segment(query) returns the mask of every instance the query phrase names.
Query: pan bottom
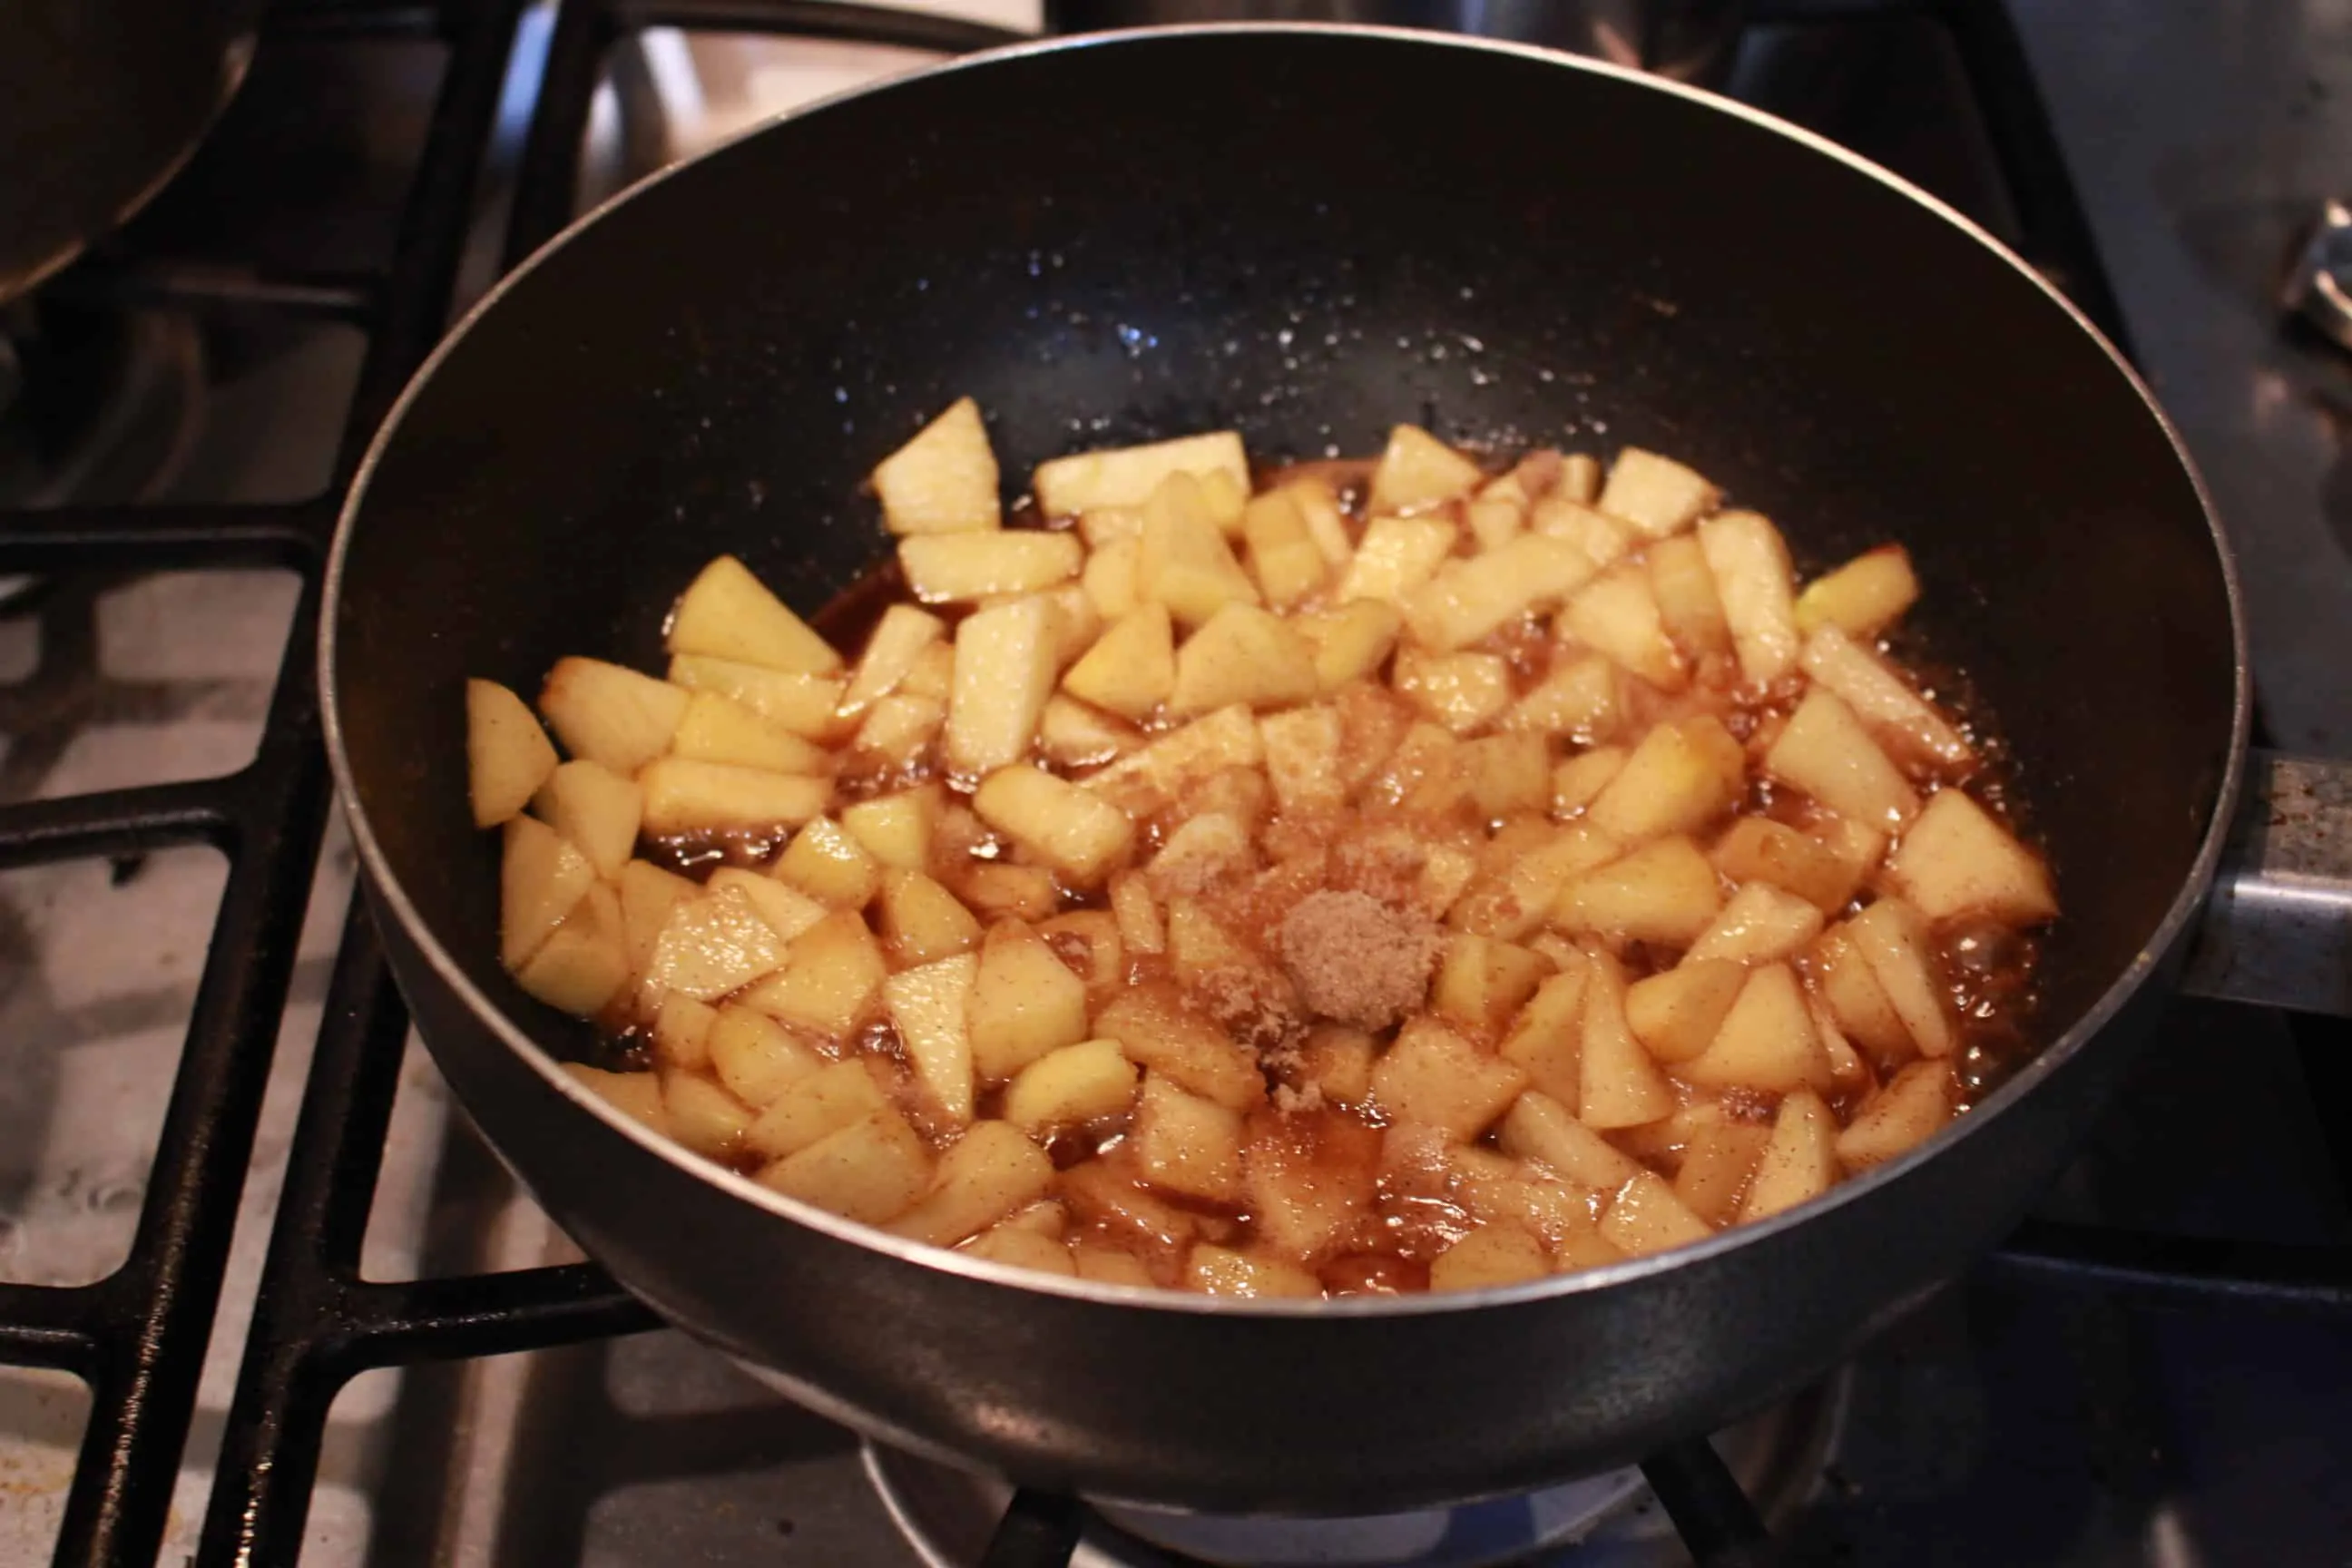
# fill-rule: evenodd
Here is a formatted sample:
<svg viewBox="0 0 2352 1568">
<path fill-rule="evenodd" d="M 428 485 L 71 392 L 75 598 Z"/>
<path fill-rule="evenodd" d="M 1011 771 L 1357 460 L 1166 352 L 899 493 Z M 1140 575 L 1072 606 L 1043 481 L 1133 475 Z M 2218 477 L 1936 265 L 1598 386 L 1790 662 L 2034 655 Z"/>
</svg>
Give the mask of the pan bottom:
<svg viewBox="0 0 2352 1568">
<path fill-rule="evenodd" d="M 1530 1492 L 1444 1508 L 1339 1520 L 1215 1516 L 1098 1503 L 1071 1568 L 1494 1568 L 1546 1552 L 1545 1561 L 1591 1568 L 1639 1568 L 1689 1561 L 1685 1551 L 1636 1468 L 1627 1467 Z M 1003 1479 L 868 1441 L 862 1446 L 865 1468 L 894 1520 L 929 1568 L 977 1568 L 1011 1497 L 1012 1486 Z M 1850 1393 L 1850 1375 L 1843 1369 L 1791 1399 L 1715 1436 L 1715 1446 L 1766 1520 L 1776 1524 L 1790 1516 L 1820 1482 L 1843 1426 Z"/>
</svg>

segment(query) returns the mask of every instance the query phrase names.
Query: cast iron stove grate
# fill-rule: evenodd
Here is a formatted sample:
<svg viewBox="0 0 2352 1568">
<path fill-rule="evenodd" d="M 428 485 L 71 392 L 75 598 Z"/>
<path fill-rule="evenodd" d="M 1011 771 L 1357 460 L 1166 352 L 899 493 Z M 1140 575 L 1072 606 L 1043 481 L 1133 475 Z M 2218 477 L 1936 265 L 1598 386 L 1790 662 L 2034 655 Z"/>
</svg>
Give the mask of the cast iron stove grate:
<svg viewBox="0 0 2352 1568">
<path fill-rule="evenodd" d="M 307 1 L 272 14 L 263 37 L 436 37 L 448 58 L 388 269 L 355 279 L 225 283 L 244 304 L 345 320 L 368 331 L 371 342 L 327 491 L 293 504 L 116 507 L 0 514 L 0 573 L 140 572 L 268 566 L 297 572 L 303 586 L 257 755 L 236 774 L 0 806 L 0 868 L 205 844 L 231 866 L 130 1258 L 108 1279 L 76 1288 L 0 1283 L 0 1363 L 68 1370 L 89 1384 L 93 1403 L 55 1552 L 59 1565 L 152 1563 L 162 1542 L 330 801 L 311 652 L 326 548 L 345 489 L 369 437 L 445 324 L 525 0 L 417 5 Z M 281 1563 L 298 1556 L 331 1403 L 362 1370 L 536 1349 L 656 1328 L 654 1316 L 590 1264 L 397 1282 L 363 1281 L 357 1265 L 396 1086 L 406 1018 L 363 908 L 347 919 L 196 1563 Z M 1902 20 L 1946 31 L 2004 187 L 1943 192 L 2012 242 L 2121 342 L 2121 322 L 2016 36 L 1998 3 L 1821 0 L 1760 7 L 1753 27 L 1790 46 L 1733 88 L 1802 119 L 1806 37 L 1822 30 Z M 601 61 L 612 43 L 653 26 L 845 39 L 955 53 L 1012 37 L 977 24 L 822 0 L 562 0 L 533 111 L 504 253 L 510 266 L 567 222 Z M 2336 1311 L 2352 1307 L 2345 1258 L 2330 1253 L 2031 1224 L 1995 1265 L 2039 1279 L 2160 1300 Z M 1755 1510 L 1703 1440 L 1653 1457 L 1643 1470 L 1700 1564 L 1759 1563 L 1771 1552 Z M 1019 1493 L 987 1553 L 989 1568 L 1067 1563 L 1087 1516 L 1075 1499 Z"/>
</svg>

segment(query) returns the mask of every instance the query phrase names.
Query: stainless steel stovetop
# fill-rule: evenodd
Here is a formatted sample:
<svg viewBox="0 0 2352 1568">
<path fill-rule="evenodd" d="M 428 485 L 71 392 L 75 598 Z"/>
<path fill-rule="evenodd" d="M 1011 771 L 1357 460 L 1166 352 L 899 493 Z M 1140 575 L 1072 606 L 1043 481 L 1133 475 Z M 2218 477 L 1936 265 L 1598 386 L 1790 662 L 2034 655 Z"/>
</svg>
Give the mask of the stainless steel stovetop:
<svg viewBox="0 0 2352 1568">
<path fill-rule="evenodd" d="M 1725 1440 L 1755 1495 L 1803 1559 L 1914 1563 L 2339 1563 L 2352 1561 L 2352 1356 L 2341 1321 L 2218 1310 L 2153 1314 L 1987 1272 L 1945 1294 L 1820 1391 Z M 2231 8 L 2023 0 L 2014 6 L 2139 354 L 2202 463 L 2244 557 L 2265 719 L 2283 745 L 2352 755 L 2352 485 L 2345 481 L 2352 364 L 2277 329 L 2269 288 L 2296 222 L 2351 174 L 2352 4 Z M 846 1565 L 976 1562 L 1000 1490 L 862 1449 L 852 1434 L 770 1395 L 709 1351 L 663 1332 L 474 1362 L 361 1374 L 334 1404 L 301 1560 L 310 1564 L 689 1562 Z M 0 1279 L 68 1285 L 102 1278 L 126 1250 L 225 872 L 206 849 L 0 872 Z M 296 602 L 293 577 L 257 572 L 11 583 L 0 618 L 0 801 L 223 773 L 252 756 Z M 2045 1215 L 2249 1239 L 2341 1244 L 2352 1232 L 2322 1097 L 2347 1084 L 2344 1041 L 2246 1011 L 2185 1003 Z M 228 125 L 142 226 L 187 255 L 331 278 L 384 247 L 439 66 L 434 46 L 394 37 L 268 47 Z M 160 280 L 163 356 L 139 410 L 168 436 L 122 443 L 105 484 L 171 501 L 305 496 L 325 481 L 365 343 L 332 316 L 208 310 L 192 335 Z M 1756 28 L 1732 90 L 1859 142 L 1999 226 L 2017 216 L 1994 147 L 1934 22 L 1909 16 Z M 591 121 L 582 201 L 794 103 L 919 61 L 896 49 L 657 31 L 614 53 Z M 363 1256 L 371 1279 L 514 1268 L 577 1257 L 477 1141 L 412 1041 Z M 220 1315 L 161 1562 L 193 1556 L 352 875 L 348 848 L 332 835 L 313 892 Z M 1612 1564 L 1687 1561 L 1633 1478 L 1602 1478 L 1571 1497 L 1412 1521 L 1357 1541 L 1379 1563 L 1455 1563 L 1565 1520 L 1590 1539 L 1531 1560 Z M 47 1562 L 89 1401 L 72 1377 L 0 1368 L 0 1565 Z M 495 271 L 497 223 L 551 19 L 531 12 L 509 80 L 466 280 L 477 291 Z M 1101 1565 L 1171 1561 L 1106 1525 L 1077 1561 Z M 1034 26 L 1036 0 L 958 0 L 933 8 Z M 1308 1562 L 1330 1542 L 1256 1538 L 1257 1561 Z"/>
</svg>

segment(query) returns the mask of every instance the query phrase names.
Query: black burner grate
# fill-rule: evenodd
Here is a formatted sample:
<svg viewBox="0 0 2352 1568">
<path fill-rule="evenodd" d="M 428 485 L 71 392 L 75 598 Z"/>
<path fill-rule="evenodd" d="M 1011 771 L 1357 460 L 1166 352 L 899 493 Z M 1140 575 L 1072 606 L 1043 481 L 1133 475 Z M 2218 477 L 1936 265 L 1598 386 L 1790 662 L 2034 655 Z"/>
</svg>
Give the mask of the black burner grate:
<svg viewBox="0 0 2352 1568">
<path fill-rule="evenodd" d="M 448 58 L 388 270 L 376 277 L 270 280 L 155 256 L 110 274 L 117 288 L 339 318 L 367 328 L 371 343 L 328 493 L 295 505 L 107 508 L 0 516 L 0 573 L 142 572 L 267 565 L 297 571 L 302 591 L 258 754 L 233 776 L 0 806 L 0 868 L 203 843 L 228 856 L 231 868 L 130 1258 L 107 1279 L 73 1289 L 0 1283 L 0 1363 L 63 1368 L 88 1381 L 93 1405 L 57 1550 L 60 1565 L 135 1564 L 154 1561 L 188 1429 L 329 803 L 311 654 L 325 551 L 345 487 L 369 437 L 445 324 L 525 0 L 451 0 L 440 6 L 311 0 L 272 16 L 263 37 L 435 38 Z M 654 1316 L 590 1265 L 395 1283 L 362 1281 L 357 1265 L 395 1089 L 406 1019 L 363 910 L 352 910 L 331 984 L 196 1563 L 288 1562 L 298 1556 L 330 1406 L 344 1383 L 363 1369 L 545 1347 L 656 1327 Z M 535 104 L 504 252 L 509 266 L 568 222 L 592 97 L 606 47 L 637 29 L 658 26 L 831 37 L 951 52 L 1005 42 L 1013 36 L 965 22 L 819 0 L 562 0 Z M 1818 0 L 1760 7 L 1756 26 L 1786 34 L 1903 20 L 1944 29 L 1962 63 L 2009 187 L 1995 226 L 2121 342 L 2121 322 L 2014 31 L 1995 0 L 1908 5 Z M 2232 1245 L 2034 1225 L 1999 1260 L 2008 1272 L 2128 1296 L 2341 1311 L 2352 1307 L 2352 1262 L 2342 1253 Z M 1770 1552 L 1755 1512 L 1706 1443 L 1693 1441 L 1643 1467 L 1661 1501 L 1701 1564 L 1758 1563 Z M 1086 1515 L 1070 1499 L 1020 1493 L 986 1558 L 991 1568 L 1066 1563 Z"/>
</svg>

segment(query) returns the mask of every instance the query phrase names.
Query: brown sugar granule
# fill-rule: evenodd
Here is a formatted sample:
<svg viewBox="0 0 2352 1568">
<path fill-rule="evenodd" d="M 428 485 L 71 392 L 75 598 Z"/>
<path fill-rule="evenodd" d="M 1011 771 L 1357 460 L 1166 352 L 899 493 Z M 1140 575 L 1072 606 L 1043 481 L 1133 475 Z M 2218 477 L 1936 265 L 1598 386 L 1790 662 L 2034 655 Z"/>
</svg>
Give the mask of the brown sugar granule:
<svg viewBox="0 0 2352 1568">
<path fill-rule="evenodd" d="M 1297 993 L 1281 973 L 1270 969 L 1223 964 L 1201 974 L 1189 988 L 1192 1000 L 1238 1042 L 1262 1053 L 1277 1052 L 1292 1046 L 1305 1026 Z"/>
<path fill-rule="evenodd" d="M 1434 921 L 1396 910 L 1362 892 L 1326 890 L 1302 900 L 1281 923 L 1281 945 L 1285 964 L 1308 1012 L 1371 1031 L 1384 1028 L 1423 1005 L 1441 937 Z"/>
</svg>

